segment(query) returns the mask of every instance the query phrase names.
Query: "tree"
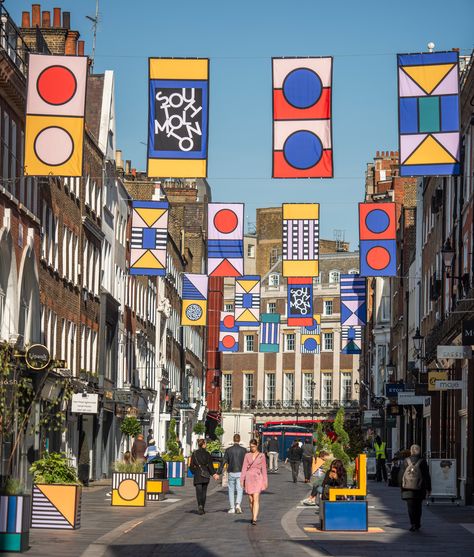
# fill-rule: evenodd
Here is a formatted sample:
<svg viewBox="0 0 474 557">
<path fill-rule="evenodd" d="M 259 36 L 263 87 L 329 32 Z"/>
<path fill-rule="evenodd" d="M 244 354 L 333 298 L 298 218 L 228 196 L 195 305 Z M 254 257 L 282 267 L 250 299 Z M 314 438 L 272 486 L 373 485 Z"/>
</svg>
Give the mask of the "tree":
<svg viewBox="0 0 474 557">
<path fill-rule="evenodd" d="M 166 442 L 168 460 L 179 460 L 181 456 L 181 452 L 179 447 L 178 440 L 176 432 L 176 420 L 171 418 L 169 427 L 167 443 Z"/>
<path fill-rule="evenodd" d="M 121 431 L 124 435 L 128 435 L 130 437 L 135 437 L 141 433 L 142 428 L 140 423 L 137 417 L 129 416 L 124 418 L 120 427 Z"/>
</svg>

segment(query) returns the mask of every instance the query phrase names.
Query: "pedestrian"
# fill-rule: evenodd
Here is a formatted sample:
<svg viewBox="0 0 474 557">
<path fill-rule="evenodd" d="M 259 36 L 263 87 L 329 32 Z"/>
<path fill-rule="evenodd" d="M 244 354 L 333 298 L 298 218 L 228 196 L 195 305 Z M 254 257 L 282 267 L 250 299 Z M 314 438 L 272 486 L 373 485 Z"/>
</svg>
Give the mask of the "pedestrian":
<svg viewBox="0 0 474 557">
<path fill-rule="evenodd" d="M 258 441 L 253 438 L 250 442 L 250 452 L 245 455 L 240 478 L 241 485 L 244 489 L 249 498 L 249 503 L 252 517 L 251 524 L 256 525 L 259 512 L 260 500 L 260 493 L 268 488 L 268 482 L 266 460 L 264 454 L 258 451 Z"/>
<path fill-rule="evenodd" d="M 376 482 L 382 482 L 382 477 L 385 482 L 387 481 L 386 458 L 386 443 L 382 442 L 381 438 L 378 434 L 375 439 L 374 446 L 376 454 Z"/>
<path fill-rule="evenodd" d="M 426 461 L 421 455 L 421 450 L 420 446 L 415 444 L 410 447 L 410 457 L 406 458 L 400 471 L 401 498 L 406 501 L 411 526 L 409 530 L 412 532 L 418 531 L 421 527 L 422 505 L 424 499 L 430 496 L 431 490 L 431 478 L 428 465 Z"/>
<path fill-rule="evenodd" d="M 149 428 L 147 437 L 146 441 L 148 446 L 150 444 L 150 440 L 155 438 L 154 437 L 153 430 Z"/>
<path fill-rule="evenodd" d="M 307 498 L 302 500 L 301 503 L 306 506 L 319 506 L 317 499 L 321 496 L 322 492 L 322 484 L 326 473 L 324 469 L 324 465 L 326 461 L 330 456 L 328 452 L 321 450 L 319 453 L 319 457 L 317 460 L 319 465 L 313 473 L 312 476 L 312 490 L 310 494 Z"/>
<path fill-rule="evenodd" d="M 302 460 L 304 476 L 304 483 L 309 483 L 311 478 L 314 453 L 312 438 L 307 437 L 304 444 L 302 448 Z"/>
<path fill-rule="evenodd" d="M 266 445 L 266 450 L 268 455 L 269 461 L 269 472 L 278 472 L 279 445 L 277 436 L 273 436 L 273 437 L 269 439 Z"/>
<path fill-rule="evenodd" d="M 126 464 L 131 464 L 132 460 L 131 452 L 130 451 L 126 451 L 123 455 L 123 462 Z"/>
<path fill-rule="evenodd" d="M 141 461 L 145 461 L 145 453 L 147 445 L 142 434 L 138 434 L 136 437 L 132 446 L 131 452 L 132 460 L 136 462 Z"/>
<path fill-rule="evenodd" d="M 322 489 L 321 500 L 329 500 L 329 491 L 331 487 L 340 488 L 347 488 L 347 474 L 343 464 L 341 460 L 336 459 L 331 462 L 330 467 L 325 476 L 322 485 Z"/>
<path fill-rule="evenodd" d="M 286 460 L 290 462 L 290 467 L 291 465 L 293 483 L 297 482 L 302 456 L 302 450 L 299 446 L 298 441 L 295 440 L 291 446 L 288 451 L 288 456 Z"/>
<path fill-rule="evenodd" d="M 233 435 L 233 445 L 225 450 L 224 457 L 215 474 L 213 479 L 218 480 L 221 473 L 227 463 L 228 481 L 228 492 L 230 507 L 228 513 L 232 514 L 236 513 L 241 515 L 242 511 L 241 505 L 243 496 L 243 491 L 240 480 L 244 459 L 247 453 L 246 449 L 239 444 L 241 439 L 239 434 Z"/>
<path fill-rule="evenodd" d="M 150 462 L 159 454 L 156 445 L 155 441 L 153 438 L 149 440 L 148 445 L 145 451 L 144 456 L 146 459 L 148 464 Z"/>
<path fill-rule="evenodd" d="M 211 456 L 206 449 L 206 440 L 202 438 L 198 440 L 198 449 L 194 451 L 191 457 L 190 468 L 193 473 L 193 485 L 195 486 L 196 496 L 198 507 L 198 514 L 201 515 L 205 514 L 205 506 L 208 486 L 211 476 L 214 476 L 214 470 Z"/>
</svg>

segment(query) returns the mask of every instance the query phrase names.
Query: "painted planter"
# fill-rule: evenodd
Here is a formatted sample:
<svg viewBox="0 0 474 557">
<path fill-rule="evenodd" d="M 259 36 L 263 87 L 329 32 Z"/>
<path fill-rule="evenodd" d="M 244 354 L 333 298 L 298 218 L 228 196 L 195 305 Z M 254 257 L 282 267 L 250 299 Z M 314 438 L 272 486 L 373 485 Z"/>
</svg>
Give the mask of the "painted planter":
<svg viewBox="0 0 474 557">
<path fill-rule="evenodd" d="M 0 497 L 0 552 L 22 552 L 27 550 L 29 546 L 29 533 L 31 518 L 31 495 L 6 495 Z"/>
<path fill-rule="evenodd" d="M 80 529 L 81 513 L 82 486 L 66 484 L 34 484 L 33 488 L 31 528 L 52 529 Z"/>
<path fill-rule="evenodd" d="M 112 480 L 112 506 L 144 507 L 146 504 L 146 485 L 147 473 L 120 473 L 114 472 Z"/>
<path fill-rule="evenodd" d="M 148 478 L 146 484 L 146 497 L 148 501 L 160 501 L 165 499 L 165 495 L 169 492 L 169 481 L 165 479 L 152 479 Z"/>
<path fill-rule="evenodd" d="M 171 486 L 184 486 L 184 461 L 167 461 L 167 474 L 170 487 Z"/>
<path fill-rule="evenodd" d="M 167 479 L 167 466 L 165 460 L 160 462 L 154 462 L 146 464 L 146 473 L 148 479 L 158 479 L 162 480 Z"/>
</svg>

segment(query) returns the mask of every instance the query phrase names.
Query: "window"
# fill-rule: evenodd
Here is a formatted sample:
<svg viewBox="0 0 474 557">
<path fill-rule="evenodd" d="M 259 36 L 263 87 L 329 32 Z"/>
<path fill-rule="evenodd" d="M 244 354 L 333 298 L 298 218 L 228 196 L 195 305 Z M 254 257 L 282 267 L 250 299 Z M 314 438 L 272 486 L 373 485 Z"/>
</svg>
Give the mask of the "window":
<svg viewBox="0 0 474 557">
<path fill-rule="evenodd" d="M 381 320 L 384 321 L 388 321 L 390 317 L 390 300 L 389 296 L 382 296 L 381 303 Z"/>
<path fill-rule="evenodd" d="M 278 273 L 273 273 L 269 275 L 269 286 L 272 287 L 278 287 L 280 284 L 280 274 Z"/>
<path fill-rule="evenodd" d="M 245 352 L 253 352 L 254 350 L 254 335 L 245 335 Z"/>
<path fill-rule="evenodd" d="M 288 406 L 293 404 L 294 396 L 294 373 L 284 373 L 284 388 L 283 397 L 284 403 Z"/>
<path fill-rule="evenodd" d="M 267 312 L 270 313 L 276 313 L 276 302 L 269 302 L 267 305 Z"/>
<path fill-rule="evenodd" d="M 352 374 L 345 372 L 341 374 L 341 400 L 345 402 L 352 400 Z"/>
<path fill-rule="evenodd" d="M 324 315 L 332 315 L 333 313 L 333 300 L 324 300 L 323 316 Z"/>
<path fill-rule="evenodd" d="M 323 405 L 327 406 L 331 403 L 332 399 L 332 385 L 333 379 L 331 373 L 322 373 L 322 384 L 321 401 Z"/>
<path fill-rule="evenodd" d="M 333 333 L 331 332 L 323 332 L 323 350 L 328 351 L 332 351 L 333 349 L 334 342 L 333 341 Z"/>
<path fill-rule="evenodd" d="M 252 400 L 253 390 L 253 374 L 249 373 L 245 373 L 244 376 L 244 403 L 249 405 Z"/>
<path fill-rule="evenodd" d="M 334 271 L 330 271 L 329 276 L 329 283 L 334 284 L 336 284 L 340 282 L 340 272 L 336 270 L 332 270 Z"/>
<path fill-rule="evenodd" d="M 288 333 L 284 335 L 285 345 L 285 351 L 288 352 L 294 352 L 295 350 L 295 334 L 293 333 Z"/>
<path fill-rule="evenodd" d="M 303 388 L 302 397 L 303 401 L 310 401 L 313 399 L 314 395 L 314 391 L 313 374 L 311 373 L 303 373 Z"/>
<path fill-rule="evenodd" d="M 280 257 L 278 248 L 274 248 L 271 250 L 270 259 L 270 265 L 271 267 L 276 264 Z"/>
<path fill-rule="evenodd" d="M 232 375 L 230 374 L 224 374 L 223 376 L 222 393 L 222 400 L 227 403 L 231 405 L 232 399 Z"/>
<path fill-rule="evenodd" d="M 270 404 L 274 404 L 275 402 L 276 384 L 276 380 L 275 373 L 265 373 L 265 401 Z"/>
<path fill-rule="evenodd" d="M 224 311 L 229 312 L 234 312 L 234 305 L 231 303 L 227 303 L 225 304 L 224 305 Z"/>
<path fill-rule="evenodd" d="M 248 244 L 247 249 L 247 257 L 252 258 L 256 257 L 255 256 L 255 245 L 251 244 Z"/>
<path fill-rule="evenodd" d="M 314 283 L 317 284 L 321 284 L 321 276 L 319 273 L 318 275 L 314 277 Z"/>
</svg>

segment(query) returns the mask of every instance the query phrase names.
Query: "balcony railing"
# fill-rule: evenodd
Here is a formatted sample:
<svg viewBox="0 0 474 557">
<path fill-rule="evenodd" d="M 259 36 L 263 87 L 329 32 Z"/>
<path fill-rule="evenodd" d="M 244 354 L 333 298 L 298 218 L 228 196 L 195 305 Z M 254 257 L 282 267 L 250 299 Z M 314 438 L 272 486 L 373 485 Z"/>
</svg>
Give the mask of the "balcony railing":
<svg viewBox="0 0 474 557">
<path fill-rule="evenodd" d="M 2 6 L 0 9 L 0 47 L 8 56 L 13 63 L 26 78 L 27 70 L 27 54 L 29 50 L 22 38 L 19 30 L 14 23 L 6 9 Z"/>
<path fill-rule="evenodd" d="M 312 405 L 311 400 L 252 400 L 250 401 L 240 401 L 240 408 L 244 410 L 258 411 L 265 410 L 276 410 L 298 412 L 306 414 L 313 410 L 332 410 L 342 407 L 355 410 L 359 408 L 359 400 L 341 400 L 333 401 L 315 400 Z M 222 405 L 226 404 L 226 408 L 230 408 L 231 404 L 227 401 L 222 403 Z"/>
</svg>

